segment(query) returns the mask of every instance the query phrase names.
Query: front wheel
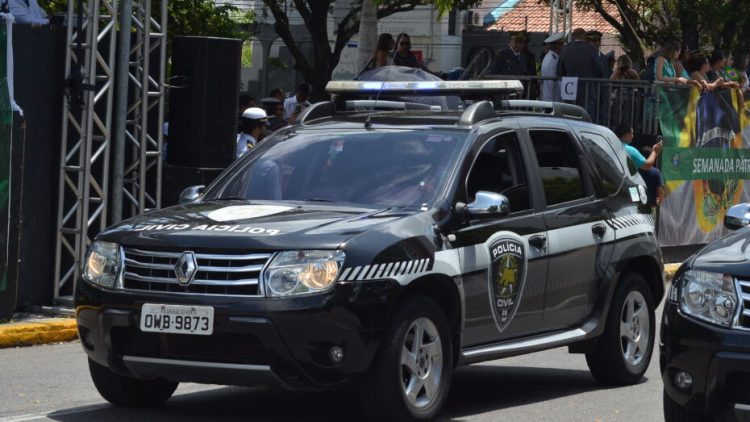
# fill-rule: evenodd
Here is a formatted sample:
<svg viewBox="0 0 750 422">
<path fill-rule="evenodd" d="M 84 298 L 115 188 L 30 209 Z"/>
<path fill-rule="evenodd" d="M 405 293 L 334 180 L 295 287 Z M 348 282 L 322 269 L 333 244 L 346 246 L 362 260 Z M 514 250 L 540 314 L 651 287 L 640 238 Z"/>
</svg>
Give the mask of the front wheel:
<svg viewBox="0 0 750 422">
<path fill-rule="evenodd" d="M 113 404 L 126 407 L 147 407 L 159 405 L 168 400 L 177 388 L 178 383 L 159 379 L 155 380 L 141 380 L 122 376 L 99 364 L 90 359 L 88 359 L 89 367 L 91 377 L 98 391 L 104 399 Z"/>
<path fill-rule="evenodd" d="M 596 350 L 586 354 L 587 363 L 592 374 L 597 381 L 609 385 L 630 385 L 640 381 L 647 369 L 653 352 L 655 332 L 655 308 L 651 291 L 642 275 L 635 273 L 629 273 L 624 276 L 617 289 L 607 317 L 605 332 L 598 340 Z"/>
<path fill-rule="evenodd" d="M 693 412 L 680 405 L 669 396 L 665 389 L 663 392 L 663 406 L 665 422 L 711 422 L 712 419 L 704 415 Z"/>
<path fill-rule="evenodd" d="M 363 407 L 372 420 L 408 421 L 432 420 L 439 412 L 446 400 L 453 372 L 453 361 L 451 339 L 447 322 L 442 310 L 432 299 L 421 297 L 403 304 L 396 312 L 393 321 L 383 337 L 383 343 L 370 369 L 360 382 L 360 396 Z"/>
</svg>

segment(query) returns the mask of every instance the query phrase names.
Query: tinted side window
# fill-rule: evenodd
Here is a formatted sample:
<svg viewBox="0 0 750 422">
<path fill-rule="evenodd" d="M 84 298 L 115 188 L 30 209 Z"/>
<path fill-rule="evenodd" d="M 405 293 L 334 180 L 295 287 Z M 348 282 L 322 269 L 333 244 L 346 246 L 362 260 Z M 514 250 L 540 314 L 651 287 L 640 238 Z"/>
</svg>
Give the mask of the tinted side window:
<svg viewBox="0 0 750 422">
<path fill-rule="evenodd" d="M 497 136 L 486 142 L 477 156 L 468 177 L 466 188 L 469 202 L 473 201 L 476 194 L 479 190 L 501 193 L 509 199 L 512 212 L 531 209 L 531 204 L 523 160 L 516 136 L 512 133 L 508 133 Z"/>
<path fill-rule="evenodd" d="M 552 205 L 567 202 L 586 197 L 585 191 L 581 174 L 582 174 L 576 146 L 565 132 L 553 131 L 534 130 L 529 132 L 540 169 L 547 205 Z"/>
<path fill-rule="evenodd" d="M 607 140 L 601 135 L 590 132 L 582 132 L 581 137 L 600 178 L 596 182 L 605 195 L 612 195 L 618 192 L 624 178 L 622 165 L 620 163 L 615 152 Z"/>
</svg>

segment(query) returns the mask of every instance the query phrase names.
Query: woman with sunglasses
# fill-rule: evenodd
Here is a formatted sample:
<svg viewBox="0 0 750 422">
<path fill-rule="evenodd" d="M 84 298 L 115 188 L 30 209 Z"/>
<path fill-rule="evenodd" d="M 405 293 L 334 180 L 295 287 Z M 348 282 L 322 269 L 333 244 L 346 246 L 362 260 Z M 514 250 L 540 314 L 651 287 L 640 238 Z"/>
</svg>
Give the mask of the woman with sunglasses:
<svg viewBox="0 0 750 422">
<path fill-rule="evenodd" d="M 435 74 L 427 68 L 420 62 L 417 59 L 410 51 L 411 43 L 409 34 L 402 33 L 397 36 L 396 49 L 393 59 L 393 63 L 398 66 L 402 66 L 422 69 L 428 73 Z"/>
</svg>

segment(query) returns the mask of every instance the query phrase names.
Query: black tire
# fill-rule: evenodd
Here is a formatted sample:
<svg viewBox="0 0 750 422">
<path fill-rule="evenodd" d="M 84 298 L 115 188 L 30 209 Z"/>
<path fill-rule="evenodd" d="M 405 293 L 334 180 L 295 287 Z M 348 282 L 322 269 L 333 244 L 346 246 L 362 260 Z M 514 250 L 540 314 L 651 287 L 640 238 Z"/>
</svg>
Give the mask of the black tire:
<svg viewBox="0 0 750 422">
<path fill-rule="evenodd" d="M 651 359 L 654 347 L 655 331 L 655 308 L 652 293 L 642 275 L 635 273 L 629 273 L 624 275 L 616 291 L 607 316 L 605 331 L 597 342 L 596 350 L 586 354 L 587 364 L 594 378 L 601 383 L 608 385 L 629 385 L 639 383 L 647 369 Z M 633 318 L 627 315 L 626 301 L 633 303 L 637 314 L 637 318 Z M 645 325 L 641 319 L 648 316 L 648 320 Z M 631 318 L 629 325 L 623 320 Z M 632 346 L 632 354 L 627 353 L 631 349 L 627 348 Z M 626 323 L 624 328 L 620 322 Z"/>
<path fill-rule="evenodd" d="M 160 405 L 167 401 L 177 388 L 178 383 L 164 380 L 141 380 L 122 376 L 99 364 L 89 359 L 89 368 L 91 377 L 100 395 L 109 402 L 118 406 L 131 407 L 148 407 Z"/>
<path fill-rule="evenodd" d="M 384 334 L 381 346 L 369 370 L 359 382 L 360 401 L 368 416 L 375 421 L 415 421 L 430 420 L 438 415 L 447 398 L 453 371 L 453 356 L 450 332 L 444 313 L 435 301 L 426 297 L 417 297 L 403 303 L 394 314 L 391 324 Z M 413 348 L 418 349 L 412 364 L 416 373 L 407 365 L 402 363 L 402 350 Z M 405 383 L 407 378 L 420 387 L 412 388 L 415 393 L 412 399 L 407 398 Z M 437 381 L 437 387 L 431 394 L 424 386 L 423 380 Z M 442 355 L 438 363 L 433 365 L 435 355 L 429 355 L 436 350 L 441 350 Z M 421 324 L 426 334 L 417 341 L 415 334 Z"/>
<path fill-rule="evenodd" d="M 663 394 L 663 406 L 665 422 L 710 422 L 713 420 L 707 416 L 690 411 L 672 399 L 664 389 Z"/>
</svg>

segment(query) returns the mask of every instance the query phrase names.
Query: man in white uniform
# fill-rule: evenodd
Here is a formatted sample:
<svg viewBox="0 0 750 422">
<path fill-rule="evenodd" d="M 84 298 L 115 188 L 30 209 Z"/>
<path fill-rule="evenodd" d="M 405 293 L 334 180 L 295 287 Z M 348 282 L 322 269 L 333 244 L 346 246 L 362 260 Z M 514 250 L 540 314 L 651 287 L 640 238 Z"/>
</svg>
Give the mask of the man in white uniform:
<svg viewBox="0 0 750 422">
<path fill-rule="evenodd" d="M 556 33 L 551 35 L 544 40 L 549 49 L 548 53 L 544 57 L 541 67 L 541 77 L 557 78 L 557 65 L 559 54 L 563 47 L 564 43 L 564 34 L 560 33 Z M 557 80 L 543 80 L 542 85 L 541 99 L 544 101 L 562 101 L 560 91 L 560 82 Z"/>
<path fill-rule="evenodd" d="M 284 117 L 290 125 L 294 123 L 301 112 L 311 105 L 308 101 L 310 94 L 310 89 L 309 85 L 302 83 L 297 89 L 295 95 L 284 100 Z"/>
<path fill-rule="evenodd" d="M 256 107 L 252 107 L 245 110 L 240 117 L 240 132 L 237 136 L 237 143 L 236 158 L 240 158 L 256 145 L 260 136 L 262 133 L 267 121 L 267 116 L 265 111 L 261 108 Z"/>
</svg>

